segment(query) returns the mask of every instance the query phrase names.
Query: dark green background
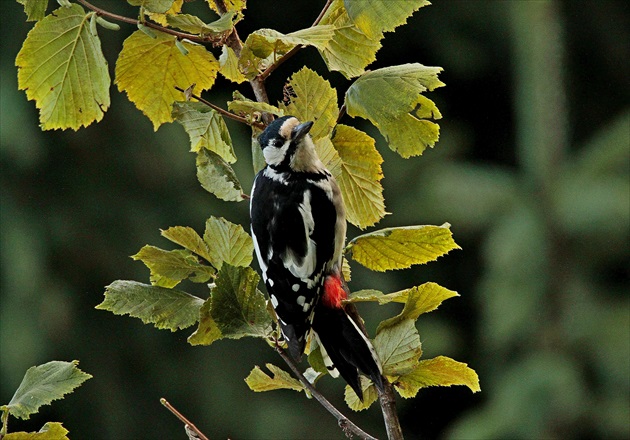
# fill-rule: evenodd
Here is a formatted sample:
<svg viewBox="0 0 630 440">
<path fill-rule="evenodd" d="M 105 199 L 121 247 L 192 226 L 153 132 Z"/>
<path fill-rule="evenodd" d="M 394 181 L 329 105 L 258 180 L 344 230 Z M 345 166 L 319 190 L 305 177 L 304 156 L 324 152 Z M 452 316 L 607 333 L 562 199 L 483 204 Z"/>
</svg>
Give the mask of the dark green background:
<svg viewBox="0 0 630 440">
<path fill-rule="evenodd" d="M 628 301 L 630 196 L 629 10 L 627 1 L 441 1 L 420 10 L 396 33 L 388 34 L 372 68 L 412 62 L 444 67 L 441 79 L 448 85 L 430 94 L 443 114 L 440 143 L 421 157 L 405 160 L 390 152 L 378 132 L 361 120 L 343 119 L 373 134 L 385 159 L 383 185 L 389 214 L 379 226 L 451 223 L 455 239 L 464 248 L 428 265 L 394 273 L 373 274 L 354 265 L 352 289 L 375 288 L 391 292 L 432 280 L 462 294 L 417 320 L 426 359 L 442 354 L 469 364 L 480 376 L 482 392 L 474 395 L 465 387 L 423 389 L 416 399 L 398 401 L 406 438 L 628 438 L 630 434 L 630 310 Z M 150 122 L 112 86 L 112 106 L 102 122 L 77 132 L 40 132 L 34 103 L 17 90 L 15 57 L 31 25 L 16 1 L 2 1 L 1 58 L 1 202 L 0 403 L 8 403 L 28 367 L 52 360 L 80 360 L 81 368 L 95 377 L 65 399 L 44 408 L 27 422 L 11 420 L 10 430 L 38 430 L 45 421 L 62 421 L 73 439 L 186 438 L 180 423 L 158 404 L 165 396 L 212 439 L 343 438 L 334 421 L 317 403 L 289 390 L 253 394 L 242 380 L 255 365 L 282 362 L 261 340 L 220 341 L 210 347 L 191 347 L 185 342 L 192 329 L 174 333 L 159 331 L 136 320 L 93 309 L 103 298 L 104 286 L 119 278 L 148 282 L 148 270 L 128 257 L 146 243 L 169 248 L 158 229 L 183 224 L 202 232 L 205 219 L 213 214 L 247 225 L 247 205 L 222 203 L 199 187 L 187 137 L 180 125 L 168 124 L 154 133 Z M 237 28 L 243 40 L 254 29 L 268 27 L 287 32 L 310 26 L 325 1 L 250 0 L 244 21 Z M 315 49 L 306 49 L 281 67 L 267 82 L 272 101 L 280 100 L 283 81 L 306 63 L 330 80 L 341 96 L 350 83 L 337 73 L 327 73 Z M 379 408 L 352 415 L 342 402 L 342 382 L 327 378 L 318 385 L 333 402 L 369 432 L 384 437 Z M 247 127 L 228 122 L 238 156 L 236 171 L 248 192 L 253 177 Z M 120 32 L 99 29 L 112 76 L 117 53 L 132 27 L 123 24 Z M 379 320 L 398 312 L 399 307 L 366 305 L 360 308 L 372 334 Z M 207 98 L 223 107 L 235 85 L 219 79 Z M 121 1 L 93 0 L 104 9 L 132 16 L 135 10 Z M 212 21 L 199 0 L 186 9 Z M 252 98 L 247 83 L 237 88 Z M 195 285 L 189 289 L 200 296 L 206 294 Z"/>
</svg>

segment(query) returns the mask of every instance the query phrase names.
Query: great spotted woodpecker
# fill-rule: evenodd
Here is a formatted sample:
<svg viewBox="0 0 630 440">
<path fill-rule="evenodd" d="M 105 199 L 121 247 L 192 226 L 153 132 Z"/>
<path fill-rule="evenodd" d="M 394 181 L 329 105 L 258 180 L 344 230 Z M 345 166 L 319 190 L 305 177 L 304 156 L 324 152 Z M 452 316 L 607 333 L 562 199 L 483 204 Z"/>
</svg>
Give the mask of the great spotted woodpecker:
<svg viewBox="0 0 630 440">
<path fill-rule="evenodd" d="M 267 166 L 256 175 L 250 203 L 251 229 L 257 257 L 271 303 L 277 315 L 281 330 L 293 358 L 299 361 L 304 351 L 308 333 L 312 329 L 321 347 L 325 364 L 333 377 L 341 375 L 362 400 L 359 371 L 370 377 L 379 388 L 383 387 L 382 369 L 375 351 L 357 323 L 348 313 L 341 301 L 347 297 L 340 271 L 346 232 L 345 208 L 340 190 L 334 178 L 319 159 L 309 132 L 314 122 L 301 122 L 293 116 L 284 116 L 272 122 L 258 138 Z"/>
</svg>

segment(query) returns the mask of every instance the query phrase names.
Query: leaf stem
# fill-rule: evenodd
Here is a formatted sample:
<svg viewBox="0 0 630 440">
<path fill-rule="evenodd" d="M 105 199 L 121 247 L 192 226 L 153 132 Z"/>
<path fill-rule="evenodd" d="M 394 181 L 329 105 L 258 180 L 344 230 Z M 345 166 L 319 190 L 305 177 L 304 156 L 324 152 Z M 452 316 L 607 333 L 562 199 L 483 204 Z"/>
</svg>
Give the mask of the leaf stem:
<svg viewBox="0 0 630 440">
<path fill-rule="evenodd" d="M 296 376 L 304 386 L 322 406 L 336 418 L 340 427 L 349 438 L 354 434 L 365 440 L 378 440 L 374 437 L 373 437 L 362 430 L 339 411 L 305 378 L 293 361 L 280 346 L 277 340 L 275 342 L 275 349 Z"/>
<path fill-rule="evenodd" d="M 195 42 L 204 43 L 214 43 L 220 41 L 220 38 L 211 36 L 207 36 L 203 37 L 201 36 L 178 31 L 149 21 L 142 21 L 110 12 L 93 5 L 86 0 L 75 0 L 80 4 L 93 11 L 99 16 L 106 17 L 110 19 L 130 24 L 137 25 L 140 23 L 155 30 L 175 36 L 180 39 L 187 39 Z"/>
<path fill-rule="evenodd" d="M 201 440 L 209 440 L 199 429 L 184 416 L 175 408 L 164 398 L 160 398 L 160 403 L 165 407 L 179 419 L 184 424 L 187 431 L 189 430 L 195 433 L 196 436 Z"/>
</svg>

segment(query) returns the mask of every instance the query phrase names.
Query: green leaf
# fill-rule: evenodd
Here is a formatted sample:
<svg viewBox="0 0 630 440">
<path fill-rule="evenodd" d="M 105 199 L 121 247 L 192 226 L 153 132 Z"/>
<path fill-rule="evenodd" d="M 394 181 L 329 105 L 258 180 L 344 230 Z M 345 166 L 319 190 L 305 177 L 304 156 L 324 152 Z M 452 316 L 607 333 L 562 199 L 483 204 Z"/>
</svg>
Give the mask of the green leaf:
<svg viewBox="0 0 630 440">
<path fill-rule="evenodd" d="M 338 71 L 349 79 L 360 75 L 365 72 L 365 67 L 372 63 L 376 58 L 376 52 L 382 47 L 378 39 L 371 39 L 362 32 L 351 20 L 347 13 L 342 0 L 334 0 L 322 19 L 319 25 L 333 25 L 334 29 L 333 38 L 324 49 L 319 50 L 330 71 Z"/>
<path fill-rule="evenodd" d="M 383 191 L 380 181 L 383 177 L 381 166 L 383 159 L 376 149 L 374 139 L 363 132 L 351 127 L 343 125 L 337 125 L 332 142 L 341 160 L 341 172 L 339 176 L 335 176 L 342 192 L 347 212 L 347 218 L 349 222 L 362 229 L 376 224 L 385 214 Z"/>
<path fill-rule="evenodd" d="M 408 17 L 420 8 L 431 3 L 426 0 L 344 0 L 344 4 L 347 12 L 356 26 L 362 30 L 365 34 L 371 38 L 382 38 L 382 32 L 391 32 L 397 27 L 405 23 Z"/>
<path fill-rule="evenodd" d="M 289 373 L 270 363 L 267 363 L 266 366 L 273 375 L 273 377 L 268 376 L 259 366 L 255 366 L 248 376 L 245 381 L 251 390 L 256 392 L 260 392 L 281 389 L 289 389 L 297 391 L 305 391 L 304 386 L 296 379 L 292 377 Z"/>
<path fill-rule="evenodd" d="M 61 361 L 52 361 L 45 364 L 29 368 L 22 381 L 8 405 L 9 413 L 15 417 L 26 419 L 38 411 L 41 406 L 50 404 L 54 400 L 62 399 L 64 395 L 68 394 L 92 376 L 82 371 L 77 367 L 78 361 L 67 362 Z"/>
<path fill-rule="evenodd" d="M 239 63 L 239 70 L 244 73 L 247 78 L 251 79 L 270 65 L 277 59 L 287 53 L 297 45 L 315 46 L 320 50 L 326 48 L 333 35 L 334 31 L 334 27 L 323 25 L 300 30 L 286 35 L 272 29 L 260 29 L 250 34 L 247 38 L 243 46 Z"/>
<path fill-rule="evenodd" d="M 201 264 L 196 256 L 187 250 L 177 250 L 167 251 L 153 246 L 145 245 L 137 254 L 131 257 L 135 260 L 140 260 L 150 269 L 151 273 L 150 279 L 152 285 L 169 288 L 174 287 L 183 280 L 190 277 L 193 282 L 206 282 L 216 273 L 215 269 L 210 266 Z"/>
<path fill-rule="evenodd" d="M 27 21 L 38 21 L 44 18 L 45 16 L 46 9 L 48 5 L 48 0 L 16 0 L 24 6 L 24 10 L 27 16 Z"/>
<path fill-rule="evenodd" d="M 314 71 L 304 67 L 290 78 L 288 82 L 288 86 L 292 96 L 290 104 L 280 104 L 279 107 L 284 110 L 284 114 L 294 116 L 303 122 L 310 121 L 314 121 L 314 125 L 309 132 L 314 140 L 329 136 L 336 123 L 339 113 L 337 105 L 337 97 L 336 90 L 330 86 L 329 82 L 325 80 Z"/>
<path fill-rule="evenodd" d="M 439 136 L 439 126 L 429 119 L 441 119 L 441 114 L 433 102 L 420 94 L 444 85 L 437 77 L 441 67 L 428 67 L 415 63 L 388 67 L 368 72 L 355 81 L 346 92 L 345 102 L 348 115 L 354 117 L 358 116 L 370 120 L 387 140 L 390 148 L 405 158 L 422 154 L 427 147 L 433 147 Z"/>
<path fill-rule="evenodd" d="M 479 379 L 475 371 L 468 367 L 467 364 L 459 362 L 444 356 L 439 356 L 433 359 L 425 360 L 420 361 L 416 367 L 410 372 L 400 376 L 395 384 L 396 389 L 402 397 L 407 398 L 414 397 L 421 388 L 432 386 L 441 386 L 464 385 L 468 387 L 473 393 L 480 391 Z"/>
<path fill-rule="evenodd" d="M 219 59 L 220 68 L 219 72 L 227 79 L 231 81 L 235 82 L 239 84 L 243 82 L 247 81 L 247 79 L 241 72 L 238 67 L 239 58 L 236 55 L 233 49 L 227 45 L 223 45 L 222 52 Z"/>
<path fill-rule="evenodd" d="M 105 300 L 95 308 L 110 311 L 118 315 L 128 315 L 142 320 L 144 324 L 153 323 L 157 329 L 168 329 L 172 331 L 189 327 L 195 324 L 199 317 L 199 311 L 204 301 L 197 297 L 182 291 L 156 286 L 148 285 L 133 281 L 118 280 L 106 287 Z"/>
<path fill-rule="evenodd" d="M 347 406 L 354 411 L 361 411 L 369 408 L 378 398 L 378 394 L 376 388 L 369 379 L 361 375 L 360 378 L 361 386 L 363 394 L 363 400 L 362 402 L 352 388 L 348 385 L 345 386 L 344 396 Z"/>
<path fill-rule="evenodd" d="M 202 46 L 185 42 L 181 42 L 188 51 L 188 55 L 183 55 L 177 47 L 173 36 L 157 31 L 155 40 L 138 30 L 125 40 L 116 64 L 116 83 L 120 91 L 125 91 L 130 99 L 152 122 L 155 130 L 163 123 L 173 121 L 172 112 L 173 103 L 182 99 L 183 95 L 175 87 L 185 90 L 194 83 L 197 91 L 209 90 L 214 83 L 220 65 L 212 54 Z"/>
<path fill-rule="evenodd" d="M 204 36 L 215 35 L 230 31 L 233 27 L 233 23 L 234 13 L 226 13 L 217 20 L 208 24 L 204 23 L 200 18 L 195 15 L 184 14 L 168 15 L 166 18 L 168 25 L 182 30 L 189 33 Z"/>
<path fill-rule="evenodd" d="M 198 152 L 203 148 L 214 152 L 221 156 L 224 160 L 233 164 L 236 160 L 231 138 L 223 117 L 217 112 L 206 105 L 199 102 L 176 102 L 173 104 L 172 117 L 183 126 L 190 138 L 191 146 L 191 152 Z"/>
<path fill-rule="evenodd" d="M 212 259 L 207 245 L 204 241 L 193 228 L 189 227 L 175 226 L 176 227 L 171 227 L 166 230 L 161 230 L 161 235 L 171 241 L 200 256 L 210 263 Z"/>
<path fill-rule="evenodd" d="M 314 371 L 324 374 L 328 374 L 328 370 L 324 362 L 320 346 L 318 345 L 314 349 L 311 345 L 311 350 L 308 356 L 308 364 L 312 367 Z M 313 344 L 313 338 L 310 343 Z"/>
<path fill-rule="evenodd" d="M 222 338 L 222 334 L 217 324 L 211 316 L 212 300 L 212 295 L 203 304 L 199 312 L 199 324 L 195 332 L 188 337 L 188 343 L 194 346 L 199 345 L 209 345 Z"/>
<path fill-rule="evenodd" d="M 137 6 L 142 7 L 146 10 L 151 12 L 160 13 L 166 13 L 170 9 L 174 2 L 174 0 L 127 0 L 129 4 L 133 6 Z"/>
<path fill-rule="evenodd" d="M 228 102 L 228 110 L 238 115 L 245 117 L 250 121 L 259 120 L 260 118 L 260 114 L 266 112 L 278 116 L 284 116 L 284 111 L 274 106 L 267 103 L 253 101 L 245 99 L 235 99 Z M 242 97 L 239 92 L 234 92 L 235 98 L 240 95 Z"/>
<path fill-rule="evenodd" d="M 25 91 L 29 100 L 35 100 L 36 106 L 40 111 L 40 121 L 42 129 L 77 129 L 102 119 L 110 104 L 109 90 L 110 80 L 106 61 L 103 55 L 99 38 L 91 33 L 89 27 L 89 17 L 79 5 L 74 4 L 69 8 L 61 7 L 37 23 L 29 33 L 16 59 L 18 70 L 18 88 Z"/>
<path fill-rule="evenodd" d="M 454 249 L 461 249 L 453 240 L 450 225 L 446 223 L 441 226 L 415 226 L 392 228 L 388 228 L 359 236 L 350 241 L 345 250 L 350 251 L 353 259 L 369 269 L 382 272 L 387 270 L 408 268 L 415 264 L 422 264 L 432 261 Z"/>
<path fill-rule="evenodd" d="M 418 286 L 392 294 L 397 296 L 396 299 L 406 297 L 405 305 L 401 313 L 396 316 L 383 321 L 378 326 L 377 332 L 383 328 L 397 325 L 401 322 L 408 319 L 414 321 L 422 314 L 430 312 L 436 309 L 444 300 L 460 295 L 456 292 L 452 291 L 432 282 L 428 282 Z"/>
<path fill-rule="evenodd" d="M 406 319 L 392 326 L 383 327 L 378 330 L 373 344 L 381 362 L 383 369 L 383 373 L 388 376 L 398 376 L 410 372 L 417 364 L 422 353 L 421 344 L 418 332 L 415 326 L 415 321 L 411 319 Z"/>
<path fill-rule="evenodd" d="M 163 26 L 166 27 L 168 26 L 168 16 L 176 15 L 180 13 L 184 2 L 184 0 L 175 0 L 170 8 L 164 13 L 152 12 L 148 10 L 144 11 L 145 15 L 149 17 L 150 19 Z"/>
<path fill-rule="evenodd" d="M 243 196 L 242 187 L 232 167 L 221 156 L 214 152 L 206 149 L 201 149 L 197 154 L 196 162 L 197 172 L 197 177 L 202 187 L 207 191 L 213 194 L 220 199 L 227 201 L 243 201 Z"/>
<path fill-rule="evenodd" d="M 210 217 L 206 222 L 206 228 L 204 234 L 204 240 L 208 248 L 210 261 L 214 267 L 221 269 L 224 263 L 234 266 L 248 267 L 252 261 L 254 248 L 252 239 L 242 226 L 234 224 L 223 218 Z"/>
<path fill-rule="evenodd" d="M 212 295 L 211 315 L 222 335 L 227 338 L 238 339 L 245 336 L 261 337 L 266 338 L 272 333 L 271 319 L 266 309 L 266 303 L 264 295 L 257 288 L 260 279 L 257 273 L 249 267 L 236 267 L 224 264 L 219 272 L 216 281 L 216 286 L 213 290 Z"/>
<path fill-rule="evenodd" d="M 57 422 L 48 422 L 37 432 L 20 432 L 10 433 L 4 436 L 3 435 L 3 440 L 68 440 L 67 434 L 69 431 L 63 427 L 61 423 Z"/>
</svg>

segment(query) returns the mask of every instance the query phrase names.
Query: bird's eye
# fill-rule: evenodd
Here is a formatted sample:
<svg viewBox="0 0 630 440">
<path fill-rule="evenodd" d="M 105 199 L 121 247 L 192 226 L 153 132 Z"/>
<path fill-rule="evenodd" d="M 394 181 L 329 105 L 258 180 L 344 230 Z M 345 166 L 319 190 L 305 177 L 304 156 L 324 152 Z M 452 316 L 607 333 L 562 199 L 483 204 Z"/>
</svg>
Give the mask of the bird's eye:
<svg viewBox="0 0 630 440">
<path fill-rule="evenodd" d="M 284 143 L 283 142 L 281 139 L 275 139 L 273 142 L 273 146 L 277 148 L 278 148 L 282 147 Z"/>
</svg>

